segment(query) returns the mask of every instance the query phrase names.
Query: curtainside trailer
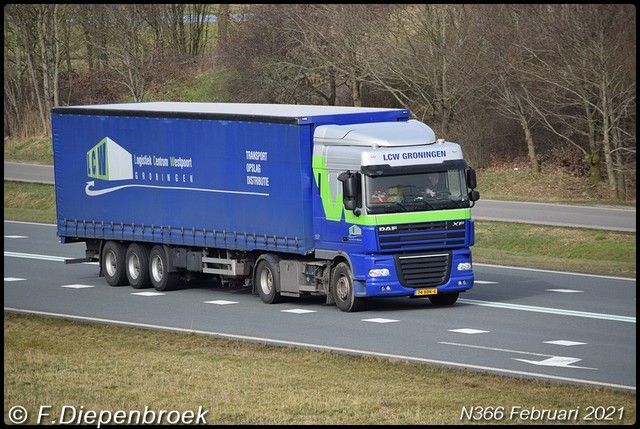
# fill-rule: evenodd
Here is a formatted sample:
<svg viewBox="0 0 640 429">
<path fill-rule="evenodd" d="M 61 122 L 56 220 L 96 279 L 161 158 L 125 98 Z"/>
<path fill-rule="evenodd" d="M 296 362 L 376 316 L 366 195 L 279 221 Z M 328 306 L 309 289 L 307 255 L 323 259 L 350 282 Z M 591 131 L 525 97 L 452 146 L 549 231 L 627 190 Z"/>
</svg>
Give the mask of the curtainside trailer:
<svg viewBox="0 0 640 429">
<path fill-rule="evenodd" d="M 458 144 L 437 139 L 431 127 L 411 118 L 407 109 L 225 103 L 147 102 L 58 107 L 51 110 L 58 235 L 62 243 L 86 243 L 85 256 L 74 261 L 99 261 L 100 273 L 111 286 L 152 287 L 160 291 L 173 290 L 192 278 L 209 277 L 226 284 L 249 286 L 266 303 L 277 303 L 284 297 L 320 295 L 343 311 L 357 311 L 371 297 L 403 297 L 429 298 L 434 305 L 454 305 L 460 293 L 473 287 L 471 247 L 474 243 L 473 205 L 478 199 L 475 171 L 469 167 Z"/>
</svg>

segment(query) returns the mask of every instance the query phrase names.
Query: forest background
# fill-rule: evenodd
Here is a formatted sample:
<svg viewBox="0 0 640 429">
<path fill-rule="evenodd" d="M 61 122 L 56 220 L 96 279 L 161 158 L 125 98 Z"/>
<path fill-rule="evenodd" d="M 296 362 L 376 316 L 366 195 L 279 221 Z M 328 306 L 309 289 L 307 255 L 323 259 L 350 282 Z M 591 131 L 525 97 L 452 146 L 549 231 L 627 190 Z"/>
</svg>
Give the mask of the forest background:
<svg viewBox="0 0 640 429">
<path fill-rule="evenodd" d="M 461 143 L 469 163 L 479 169 L 509 165 L 521 165 L 536 176 L 552 170 L 581 181 L 584 196 L 628 203 L 636 199 L 636 7 L 631 4 L 532 4 L 526 5 L 416 4 L 376 5 L 334 4 L 150 4 L 13 4 L 4 7 L 4 144 L 9 140 L 50 136 L 49 110 L 54 106 L 132 101 L 188 101 L 310 104 L 410 108 L 414 117 L 432 126 L 438 137 Z M 182 84 L 199 88 L 188 97 L 171 92 Z"/>
</svg>

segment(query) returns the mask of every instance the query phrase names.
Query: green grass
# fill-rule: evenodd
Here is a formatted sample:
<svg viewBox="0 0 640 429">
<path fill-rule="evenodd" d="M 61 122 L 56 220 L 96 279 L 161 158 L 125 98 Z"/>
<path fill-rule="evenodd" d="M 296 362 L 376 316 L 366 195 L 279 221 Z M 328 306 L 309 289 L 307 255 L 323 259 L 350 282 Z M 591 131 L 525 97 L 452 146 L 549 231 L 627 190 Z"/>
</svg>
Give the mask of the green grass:
<svg viewBox="0 0 640 429">
<path fill-rule="evenodd" d="M 472 250 L 473 262 L 500 265 L 508 265 L 543 269 L 636 278 L 636 234 L 632 233 L 587 229 L 485 221 L 476 221 L 476 243 Z"/>
<path fill-rule="evenodd" d="M 22 182 L 4 181 L 4 219 L 55 224 L 56 220 L 56 212 L 54 188 L 53 185 L 26 183 Z"/>
<path fill-rule="evenodd" d="M 207 424 L 282 424 L 373 425 L 463 424 L 471 421 L 460 418 L 464 407 L 501 407 L 505 414 L 501 419 L 487 419 L 480 423 L 525 424 L 531 421 L 510 417 L 510 411 L 515 407 L 556 410 L 581 410 L 578 419 L 563 423 L 584 424 L 583 418 L 588 407 L 614 407 L 622 412 L 623 418 L 600 423 L 633 424 L 636 418 L 636 393 L 591 387 L 520 379 L 420 364 L 260 345 L 191 334 L 181 334 L 92 324 L 6 313 L 4 319 L 4 413 L 16 404 L 25 407 L 30 414 L 29 424 L 34 424 L 40 406 L 50 406 L 49 412 L 55 416 L 65 405 L 86 411 L 150 410 L 205 410 Z M 51 424 L 50 417 L 39 423 Z M 559 423 L 542 420 L 534 423 Z"/>
<path fill-rule="evenodd" d="M 32 163 L 49 165 L 53 165 L 52 145 L 50 137 L 13 138 L 5 137 L 4 142 L 4 160 L 7 161 Z"/>
<path fill-rule="evenodd" d="M 226 72 L 222 71 L 215 71 L 200 74 L 196 76 L 184 78 L 155 89 L 148 94 L 147 100 L 175 101 L 208 102 L 224 102 L 232 98 L 226 91 L 224 83 L 226 78 Z"/>
</svg>

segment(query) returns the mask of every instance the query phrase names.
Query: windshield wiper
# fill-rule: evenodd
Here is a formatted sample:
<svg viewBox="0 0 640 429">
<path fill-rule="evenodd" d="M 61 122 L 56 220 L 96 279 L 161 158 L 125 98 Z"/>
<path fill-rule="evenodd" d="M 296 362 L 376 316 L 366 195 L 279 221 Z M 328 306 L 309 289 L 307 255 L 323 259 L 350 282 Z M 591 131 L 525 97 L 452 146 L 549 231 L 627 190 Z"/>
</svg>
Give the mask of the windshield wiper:
<svg viewBox="0 0 640 429">
<path fill-rule="evenodd" d="M 402 208 L 406 212 L 410 211 L 409 210 L 403 203 L 399 202 L 393 202 L 389 204 L 394 204 Z"/>
<path fill-rule="evenodd" d="M 426 206 L 431 209 L 435 209 L 435 208 L 430 202 L 429 203 L 425 197 L 418 197 L 413 200 L 414 205 L 415 204 L 422 204 Z"/>
</svg>

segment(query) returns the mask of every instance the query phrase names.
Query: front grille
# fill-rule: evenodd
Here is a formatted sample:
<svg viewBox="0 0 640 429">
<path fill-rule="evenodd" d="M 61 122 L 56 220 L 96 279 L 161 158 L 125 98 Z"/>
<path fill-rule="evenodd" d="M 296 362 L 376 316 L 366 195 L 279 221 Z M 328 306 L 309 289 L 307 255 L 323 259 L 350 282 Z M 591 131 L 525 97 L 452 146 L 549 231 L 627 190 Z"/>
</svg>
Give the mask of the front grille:
<svg viewBox="0 0 640 429">
<path fill-rule="evenodd" d="M 402 254 L 396 256 L 396 267 L 399 274 L 400 281 L 403 286 L 416 288 L 433 287 L 446 283 L 448 280 L 448 274 L 450 271 L 451 252 L 439 252 L 430 254 Z"/>
<path fill-rule="evenodd" d="M 466 223 L 463 219 L 458 221 L 442 221 L 404 224 L 381 226 L 378 227 L 378 236 L 381 253 L 412 252 L 427 250 L 451 248 L 460 247 L 465 245 Z"/>
</svg>

